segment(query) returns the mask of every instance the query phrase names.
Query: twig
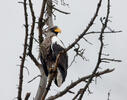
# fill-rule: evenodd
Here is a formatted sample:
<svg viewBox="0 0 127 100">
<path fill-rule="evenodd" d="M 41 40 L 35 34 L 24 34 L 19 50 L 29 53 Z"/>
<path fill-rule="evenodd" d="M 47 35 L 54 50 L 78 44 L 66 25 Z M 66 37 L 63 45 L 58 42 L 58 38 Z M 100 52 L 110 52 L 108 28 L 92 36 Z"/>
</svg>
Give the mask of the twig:
<svg viewBox="0 0 127 100">
<path fill-rule="evenodd" d="M 109 90 L 108 95 L 108 99 L 106 100 L 110 100 L 111 90 Z"/>
<path fill-rule="evenodd" d="M 101 58 L 102 61 L 107 61 L 118 62 L 123 62 L 120 60 L 113 59 L 105 58 Z"/>
<path fill-rule="evenodd" d="M 62 0 L 61 0 L 61 5 L 65 6 L 69 6 L 70 5 L 64 2 L 66 1 Z"/>
<path fill-rule="evenodd" d="M 73 91 L 69 90 L 68 93 L 75 94 Z"/>
<path fill-rule="evenodd" d="M 31 93 L 27 93 L 24 100 L 28 100 L 30 96 Z"/>
<path fill-rule="evenodd" d="M 84 40 L 91 45 L 94 45 L 92 43 L 88 41 L 84 36 L 83 38 Z"/>
<path fill-rule="evenodd" d="M 97 34 L 102 32 L 98 31 L 90 31 L 92 32 L 87 32 L 86 35 L 93 34 Z M 119 33 L 123 31 L 105 31 L 107 32 L 103 32 L 106 33 Z"/>
<path fill-rule="evenodd" d="M 73 82 L 69 85 L 62 91 L 53 96 L 47 97 L 49 98 L 45 100 L 53 100 L 58 98 L 62 96 L 68 92 L 69 90 L 73 88 L 80 83 L 85 81 L 90 78 L 92 74 L 90 75 L 88 75 L 81 78 L 74 82 Z M 99 77 L 104 74 L 110 73 L 114 71 L 114 69 L 106 69 L 106 70 L 99 72 L 98 71 L 95 75 L 94 73 L 94 77 Z"/>
<path fill-rule="evenodd" d="M 78 54 L 74 55 L 73 59 L 70 64 L 69 67 L 72 66 L 72 65 L 75 61 L 75 59 L 77 55 Z"/>
<path fill-rule="evenodd" d="M 71 14 L 71 13 L 60 10 L 54 7 L 53 8 L 53 9 L 61 13 L 66 14 Z"/>
<path fill-rule="evenodd" d="M 72 100 L 76 100 L 77 97 L 81 94 L 82 94 L 83 89 L 82 87 L 74 97 Z"/>
<path fill-rule="evenodd" d="M 32 53 L 33 40 L 34 36 L 35 22 L 36 19 L 35 16 L 33 8 L 33 4 L 32 4 L 31 0 L 29 0 L 29 5 L 31 13 L 32 18 L 32 22 L 30 35 L 29 46 L 29 53 L 27 54 Z"/>
<path fill-rule="evenodd" d="M 29 76 L 29 69 L 28 68 L 24 66 L 24 67 L 27 71 L 27 72 Z"/>
<path fill-rule="evenodd" d="M 24 4 L 24 2 L 20 1 L 18 3 Z M 27 3 L 26 4 L 27 6 Z"/>
<path fill-rule="evenodd" d="M 99 52 L 98 59 L 96 66 L 92 74 L 92 75 L 83 89 L 82 94 L 81 92 L 80 96 L 78 100 L 81 100 L 82 99 L 85 92 L 89 86 L 94 76 L 94 75 L 97 71 L 99 67 L 100 66 L 102 53 L 104 44 L 103 42 L 103 38 L 104 30 L 106 29 L 108 21 L 110 10 L 110 0 L 108 0 L 107 13 L 105 21 L 102 25 L 101 33 L 99 38 L 100 42 L 100 48 Z"/>
<path fill-rule="evenodd" d="M 35 77 L 29 81 L 27 82 L 29 83 L 36 79 L 37 78 L 42 76 L 40 75 L 39 75 Z"/>
<path fill-rule="evenodd" d="M 29 53 L 29 56 L 31 59 L 39 69 L 40 66 L 41 65 L 33 55 L 32 53 Z"/>
<path fill-rule="evenodd" d="M 25 36 L 24 45 L 23 56 L 21 60 L 20 70 L 19 81 L 18 94 L 18 98 L 17 96 L 18 100 L 22 100 L 22 92 L 23 78 L 23 70 L 26 56 L 27 45 L 28 35 L 28 18 L 27 11 L 26 0 L 24 0 L 24 10 L 25 24 Z"/>
</svg>

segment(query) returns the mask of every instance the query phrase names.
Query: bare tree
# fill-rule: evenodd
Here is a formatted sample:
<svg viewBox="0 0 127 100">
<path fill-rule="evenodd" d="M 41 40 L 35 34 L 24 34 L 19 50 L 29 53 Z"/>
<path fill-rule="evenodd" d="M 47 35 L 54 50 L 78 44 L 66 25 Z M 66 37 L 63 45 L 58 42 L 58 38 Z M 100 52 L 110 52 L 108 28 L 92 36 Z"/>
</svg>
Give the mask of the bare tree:
<svg viewBox="0 0 127 100">
<path fill-rule="evenodd" d="M 111 33 L 117 33 L 122 31 L 116 31 L 109 29 L 111 30 L 106 31 L 106 30 L 108 27 L 109 18 L 110 10 L 110 0 L 107 0 L 107 12 L 105 16 L 100 18 L 100 21 L 102 25 L 101 29 L 98 31 L 90 31 L 90 29 L 97 18 L 102 4 L 103 0 L 99 0 L 97 7 L 93 16 L 84 30 L 78 37 L 76 37 L 75 41 L 74 41 L 64 50 L 59 53 L 56 59 L 55 66 L 52 70 L 56 71 L 58 66 L 58 62 L 60 58 L 60 56 L 67 52 L 73 48 L 74 48 L 74 52 L 76 52 L 76 54 L 72 60 L 71 65 L 75 60 L 76 57 L 79 56 L 83 58 L 84 59 L 83 55 L 84 53 L 84 49 L 82 49 L 81 50 L 79 41 L 83 39 L 87 42 L 91 44 L 85 37 L 86 36 L 92 34 L 94 35 L 99 34 L 99 38 L 100 46 L 98 49 L 99 50 L 97 58 L 97 62 L 94 69 L 90 74 L 80 78 L 76 81 L 73 82 L 69 85 L 65 87 L 65 89 L 54 95 L 49 97 L 47 97 L 47 95 L 49 91 L 53 80 L 56 74 L 57 73 L 50 73 L 49 78 L 47 83 L 47 78 L 44 73 L 43 67 L 42 66 L 36 58 L 32 51 L 33 50 L 33 46 L 34 40 L 38 42 L 40 49 L 40 44 L 42 43 L 43 39 L 42 35 L 44 34 L 45 28 L 45 27 L 49 27 L 47 28 L 54 26 L 53 21 L 53 12 L 54 10 L 60 12 L 58 13 L 66 14 L 70 14 L 70 13 L 57 9 L 54 2 L 61 2 L 62 5 L 68 5 L 63 1 L 65 0 L 56 1 L 58 0 L 43 0 L 41 8 L 40 15 L 38 19 L 36 18 L 35 13 L 32 2 L 31 0 L 25 0 L 22 2 L 18 2 L 21 3 L 22 3 L 24 7 L 25 27 L 25 36 L 24 45 L 23 56 L 20 56 L 21 61 L 20 70 L 19 83 L 18 90 L 18 94 L 17 98 L 18 100 L 22 100 L 22 96 L 23 78 L 23 71 L 26 58 L 26 56 L 30 57 L 32 62 L 33 62 L 40 71 L 41 75 L 40 77 L 40 81 L 36 95 L 34 99 L 35 100 L 53 100 L 65 95 L 66 94 L 69 92 L 69 93 L 73 92 L 70 90 L 75 87 L 82 82 L 86 82 L 86 83 L 83 88 L 80 88 L 75 95 L 74 94 L 73 100 L 77 99 L 80 100 L 82 99 L 84 94 L 87 90 L 90 92 L 89 89 L 90 84 L 91 84 L 94 79 L 94 77 L 99 77 L 104 74 L 110 73 L 111 72 L 115 70 L 113 69 L 107 69 L 100 71 L 97 70 L 100 68 L 100 63 L 108 63 L 113 61 L 116 62 L 121 62 L 121 60 L 111 59 L 113 58 L 107 58 L 103 56 L 104 52 L 103 51 L 105 45 L 104 42 L 104 34 Z M 34 38 L 34 34 L 36 21 L 37 21 L 38 27 L 38 40 Z M 28 16 L 31 16 L 32 18 L 32 23 L 31 27 L 28 27 L 29 22 Z M 27 93 L 25 99 L 26 100 L 28 100 L 30 96 L 30 93 Z M 29 14 L 27 9 L 29 8 L 31 13 Z M 75 45 L 79 46 L 76 49 Z"/>
</svg>

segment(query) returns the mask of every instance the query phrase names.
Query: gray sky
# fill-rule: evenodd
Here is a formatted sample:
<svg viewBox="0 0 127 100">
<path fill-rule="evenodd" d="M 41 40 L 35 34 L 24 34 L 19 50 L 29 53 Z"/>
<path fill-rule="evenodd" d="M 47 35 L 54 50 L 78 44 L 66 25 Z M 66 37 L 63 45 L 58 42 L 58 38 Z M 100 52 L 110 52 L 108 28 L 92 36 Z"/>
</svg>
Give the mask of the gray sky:
<svg viewBox="0 0 127 100">
<path fill-rule="evenodd" d="M 1 49 L 0 56 L 0 63 L 1 67 L 0 74 L 0 100 L 11 100 L 17 96 L 17 90 L 19 70 L 19 66 L 20 62 L 19 56 L 22 55 L 23 44 L 24 38 L 24 31 L 23 22 L 24 24 L 23 8 L 22 4 L 18 4 L 16 0 L 3 0 L 0 4 L 0 10 L 1 14 L 0 19 L 0 35 L 1 33 L 0 40 Z M 127 47 L 125 44 L 127 41 L 126 36 L 127 38 L 127 26 L 126 22 L 127 14 L 125 13 L 127 1 L 125 0 L 111 0 L 111 12 L 110 16 L 112 21 L 109 25 L 112 29 L 121 30 L 124 32 L 116 34 L 105 35 L 105 43 L 109 45 L 105 49 L 105 53 L 109 53 L 111 58 L 121 59 L 122 63 L 103 64 L 102 69 L 109 68 L 115 68 L 115 72 L 102 76 L 102 79 L 98 78 L 97 84 L 90 85 L 90 89 L 94 93 L 90 95 L 87 94 L 83 97 L 87 100 L 92 100 L 96 98 L 96 100 L 107 100 L 107 94 L 110 89 L 111 91 L 111 100 L 127 100 L 127 75 L 126 77 L 127 54 L 126 56 Z M 57 14 L 57 20 L 53 23 L 57 25 L 62 28 L 62 33 L 60 37 L 67 46 L 82 32 L 90 20 L 95 11 L 96 5 L 99 0 L 67 0 L 70 5 L 69 7 L 58 7 L 64 10 L 71 12 L 71 14 L 69 15 Z M 90 61 L 83 61 L 79 56 L 76 60 L 77 63 L 74 63 L 68 70 L 68 75 L 66 81 L 63 85 L 59 90 L 54 84 L 52 90 L 49 94 L 50 95 L 57 92 L 62 89 L 69 84 L 72 80 L 76 80 L 80 77 L 86 75 L 92 71 L 95 66 L 96 60 L 99 44 L 97 37 L 93 35 L 86 38 L 95 45 L 90 45 L 82 41 L 79 42 L 82 43 L 82 47 L 86 49 L 85 56 Z M 30 71 L 30 75 L 28 75 L 26 69 L 24 73 L 25 75 L 24 84 L 24 96 L 28 91 L 32 92 L 31 96 L 31 100 L 35 95 L 39 80 L 39 78 L 33 82 L 29 84 L 27 82 L 40 73 L 32 62 L 27 57 L 26 65 Z M 36 16 L 39 16 L 38 11 L 39 13 L 40 2 L 37 2 L 37 0 L 33 0 L 36 5 L 33 7 L 37 10 Z M 100 11 L 100 16 L 103 16 L 105 12 L 103 12 L 106 6 L 106 2 L 104 2 L 101 12 Z M 94 25 L 93 29 L 97 30 L 100 26 L 99 21 L 96 21 L 95 25 Z M 64 97 L 58 100 L 70 99 L 74 96 L 69 94 Z M 69 52 L 69 63 L 71 62 L 74 53 Z M 73 90 L 74 91 L 82 87 L 85 84 L 82 84 Z M 35 47 L 35 52 L 38 52 L 38 46 Z"/>
</svg>

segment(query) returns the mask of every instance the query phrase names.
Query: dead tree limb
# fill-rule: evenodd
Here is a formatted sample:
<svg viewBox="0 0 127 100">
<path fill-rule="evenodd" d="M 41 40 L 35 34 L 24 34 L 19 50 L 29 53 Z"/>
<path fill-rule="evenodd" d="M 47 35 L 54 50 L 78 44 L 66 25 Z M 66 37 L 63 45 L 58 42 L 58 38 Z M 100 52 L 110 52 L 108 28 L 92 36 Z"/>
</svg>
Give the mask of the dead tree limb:
<svg viewBox="0 0 127 100">
<path fill-rule="evenodd" d="M 99 36 L 100 44 L 100 48 L 98 56 L 98 60 L 95 68 L 93 72 L 92 71 L 92 75 L 85 86 L 80 94 L 79 99 L 77 100 L 81 100 L 85 92 L 88 88 L 93 79 L 93 78 L 99 67 L 101 62 L 101 60 L 103 49 L 104 44 L 103 39 L 104 30 L 106 29 L 109 18 L 110 8 L 110 0 L 108 0 L 107 10 L 107 14 L 105 18 L 106 18 L 104 23 L 102 23 L 102 27 L 100 37 Z M 73 99 L 75 100 L 75 98 Z"/>
<path fill-rule="evenodd" d="M 75 41 L 69 46 L 68 46 L 64 52 L 66 52 L 72 48 L 73 46 L 74 48 L 75 43 L 76 45 L 78 41 L 79 43 L 80 39 L 82 39 L 85 34 L 86 36 L 86 33 L 90 28 L 93 24 L 98 15 L 101 5 L 102 0 L 100 0 L 97 6 L 96 12 L 95 13 L 93 17 L 86 28 L 85 29 L 82 34 L 81 33 L 77 39 L 75 39 Z"/>
<path fill-rule="evenodd" d="M 28 100 L 30 96 L 31 93 L 27 93 L 24 100 Z"/>
<path fill-rule="evenodd" d="M 35 15 L 32 2 L 33 1 L 29 0 L 29 5 L 32 18 L 32 23 L 31 27 L 30 36 L 29 43 L 28 54 L 31 59 L 35 64 L 38 68 L 40 64 L 39 63 L 35 57 L 34 56 L 32 52 L 33 44 L 34 35 L 35 23 L 36 18 Z"/>
<path fill-rule="evenodd" d="M 27 48 L 28 34 L 28 16 L 27 11 L 26 0 L 24 0 L 23 7 L 24 5 L 24 12 L 25 22 L 25 26 L 24 24 L 25 28 L 25 36 L 24 45 L 23 56 L 21 60 L 20 70 L 19 81 L 18 94 L 17 98 L 19 99 L 17 100 L 22 100 L 22 94 L 23 80 L 23 70 L 26 56 Z"/>
<path fill-rule="evenodd" d="M 61 13 L 66 14 L 71 14 L 68 12 L 66 12 L 54 7 L 53 8 L 53 9 Z"/>
<path fill-rule="evenodd" d="M 40 16 L 38 20 L 38 24 L 39 36 L 39 43 L 40 45 L 43 40 L 42 36 L 43 32 L 42 29 L 45 24 L 43 21 L 43 17 L 45 12 L 45 8 L 46 6 L 47 0 L 43 0 L 41 11 Z"/>
<path fill-rule="evenodd" d="M 33 41 L 34 36 L 35 22 L 36 19 L 33 8 L 33 4 L 32 4 L 31 0 L 29 0 L 29 5 L 31 13 L 32 18 L 32 22 L 30 35 L 29 46 L 29 53 L 27 54 L 32 53 Z"/>
<path fill-rule="evenodd" d="M 53 100 L 58 98 L 66 94 L 69 90 L 73 88 L 80 83 L 85 81 L 89 79 L 92 75 L 93 74 L 89 75 L 88 75 L 81 78 L 74 82 L 73 82 L 62 91 L 61 91 L 55 95 L 53 96 L 48 97 L 46 100 Z M 106 69 L 106 70 L 99 72 L 98 71 L 95 75 L 94 73 L 94 77 L 99 77 L 104 74 L 110 73 L 114 71 L 114 69 Z"/>
</svg>

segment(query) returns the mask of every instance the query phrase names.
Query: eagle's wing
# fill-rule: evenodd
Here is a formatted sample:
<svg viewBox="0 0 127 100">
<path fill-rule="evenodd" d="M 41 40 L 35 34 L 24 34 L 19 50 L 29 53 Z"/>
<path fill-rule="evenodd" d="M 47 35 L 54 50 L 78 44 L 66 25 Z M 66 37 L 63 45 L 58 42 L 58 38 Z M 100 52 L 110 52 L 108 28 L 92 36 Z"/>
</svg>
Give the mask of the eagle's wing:
<svg viewBox="0 0 127 100">
<path fill-rule="evenodd" d="M 60 59 L 58 63 L 57 74 L 56 78 L 55 79 L 55 84 L 58 86 L 60 86 L 65 80 L 67 74 L 68 64 L 68 57 L 66 53 L 64 55 L 63 53 L 60 57 Z M 64 48 L 63 44 L 58 38 L 54 36 L 53 38 L 52 36 L 52 44 L 51 45 L 53 58 L 54 56 L 55 60 L 57 56 L 60 52 L 60 51 L 64 50 Z"/>
</svg>

